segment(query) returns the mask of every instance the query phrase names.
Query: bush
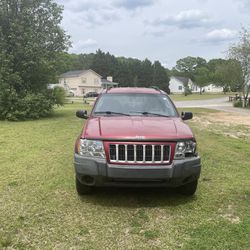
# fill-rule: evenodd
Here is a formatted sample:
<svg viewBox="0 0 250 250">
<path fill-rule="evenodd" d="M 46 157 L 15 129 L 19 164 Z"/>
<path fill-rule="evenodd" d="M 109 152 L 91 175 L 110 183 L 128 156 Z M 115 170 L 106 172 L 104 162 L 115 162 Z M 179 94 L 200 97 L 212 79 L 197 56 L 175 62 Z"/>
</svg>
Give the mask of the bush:
<svg viewBox="0 0 250 250">
<path fill-rule="evenodd" d="M 53 95 L 55 99 L 55 104 L 57 104 L 59 106 L 63 106 L 64 102 L 65 104 L 66 98 L 66 94 L 65 90 L 61 87 L 58 87 L 58 86 L 54 88 L 53 91 Z"/>
<path fill-rule="evenodd" d="M 35 93 L 29 92 L 21 96 L 17 94 L 15 90 L 6 90 L 1 93 L 0 98 L 0 119 L 5 120 L 5 119 L 13 121 L 32 119 L 36 119 L 48 116 L 53 111 L 53 107 L 55 103 L 55 99 L 51 91 L 46 91 L 43 93 Z"/>
<path fill-rule="evenodd" d="M 236 107 L 241 107 L 242 108 L 243 107 L 243 103 L 241 99 L 234 101 L 233 106 Z"/>
<path fill-rule="evenodd" d="M 192 93 L 191 89 L 187 86 L 185 86 L 184 89 L 184 95 L 186 96 L 192 94 Z"/>
</svg>

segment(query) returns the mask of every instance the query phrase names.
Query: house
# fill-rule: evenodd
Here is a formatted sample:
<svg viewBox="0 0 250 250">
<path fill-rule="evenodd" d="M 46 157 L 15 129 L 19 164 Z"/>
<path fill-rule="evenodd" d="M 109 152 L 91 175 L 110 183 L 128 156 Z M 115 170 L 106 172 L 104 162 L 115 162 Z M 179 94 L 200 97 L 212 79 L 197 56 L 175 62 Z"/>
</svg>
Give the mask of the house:
<svg viewBox="0 0 250 250">
<path fill-rule="evenodd" d="M 204 87 L 203 90 L 205 92 L 210 92 L 214 93 L 219 92 L 223 92 L 223 87 L 220 87 L 213 84 L 209 84 L 209 85 Z"/>
<path fill-rule="evenodd" d="M 118 83 L 114 83 L 112 77 L 110 76 L 106 78 L 108 79 L 102 79 L 101 75 L 90 69 L 89 70 L 85 70 L 69 71 L 59 76 L 59 84 L 56 85 L 64 88 L 66 92 L 70 93 L 75 96 L 82 96 L 87 93 L 90 92 L 95 92 L 99 93 L 101 92 L 103 88 L 118 86 Z"/>
<path fill-rule="evenodd" d="M 102 87 L 105 89 L 112 87 L 118 87 L 119 83 L 113 82 L 113 78 L 112 76 L 108 76 L 107 79 L 101 79 Z"/>
<path fill-rule="evenodd" d="M 188 86 L 191 91 L 193 92 L 197 92 L 199 91 L 199 87 L 189 78 L 177 76 L 172 76 L 171 78 L 170 76 L 169 88 L 171 93 L 184 93 L 186 87 Z"/>
</svg>

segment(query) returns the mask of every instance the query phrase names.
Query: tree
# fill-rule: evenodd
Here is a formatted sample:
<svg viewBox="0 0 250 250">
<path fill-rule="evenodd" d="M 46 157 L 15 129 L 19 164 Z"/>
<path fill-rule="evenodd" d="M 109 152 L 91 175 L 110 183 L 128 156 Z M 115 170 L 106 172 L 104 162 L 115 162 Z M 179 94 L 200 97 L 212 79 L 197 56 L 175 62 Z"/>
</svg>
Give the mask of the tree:
<svg viewBox="0 0 250 250">
<path fill-rule="evenodd" d="M 208 69 L 205 67 L 200 67 L 195 70 L 194 76 L 196 85 L 200 87 L 200 95 L 202 92 L 202 87 L 206 86 L 209 82 L 210 81 L 209 74 L 210 73 Z"/>
<path fill-rule="evenodd" d="M 161 89 L 167 92 L 168 93 L 170 93 L 169 86 L 169 80 L 170 80 L 167 74 L 167 72 L 164 67 L 163 67 L 159 61 L 155 61 L 153 65 L 154 72 L 153 75 L 153 85 L 157 86 Z"/>
<path fill-rule="evenodd" d="M 138 82 L 140 87 L 147 87 L 152 86 L 153 80 L 153 67 L 151 61 L 146 58 L 146 59 L 141 62 L 141 68 L 138 75 Z"/>
<path fill-rule="evenodd" d="M 43 95 L 45 99 L 53 96 L 47 89 L 47 84 L 55 81 L 56 71 L 56 62 L 59 54 L 67 49 L 70 44 L 69 38 L 61 28 L 60 23 L 62 19 L 62 7 L 58 5 L 52 0 L 0 0 L 0 49 L 1 53 L 0 72 L 0 86 L 1 90 L 0 97 L 0 101 L 1 111 L 0 118 L 4 119 L 8 119 L 9 115 L 12 116 L 14 112 L 19 113 L 19 108 L 14 99 L 24 99 L 29 93 L 29 98 L 25 98 L 27 102 L 31 99 L 30 96 L 34 97 L 37 92 L 41 96 L 32 101 L 41 101 Z M 6 100 L 9 100 L 8 105 L 6 105 Z M 46 107 L 53 107 L 53 105 L 49 105 Z M 27 119 L 30 115 L 26 113 Z"/>
<path fill-rule="evenodd" d="M 180 71 L 178 72 L 184 73 L 181 75 L 189 78 L 193 80 L 194 80 L 194 73 L 196 69 L 201 67 L 206 66 L 206 60 L 200 57 L 193 57 L 189 56 L 178 60 L 176 63 L 175 70 Z"/>
<path fill-rule="evenodd" d="M 228 89 L 232 90 L 233 91 L 240 91 L 242 88 L 243 81 L 241 67 L 240 63 L 237 60 L 231 59 L 227 60 L 224 60 L 224 62 L 220 64 L 217 65 L 215 69 L 213 79 L 221 86 L 223 86 L 224 90 L 224 91 Z"/>
<path fill-rule="evenodd" d="M 210 73 L 211 73 L 215 72 L 217 67 L 226 63 L 227 61 L 227 60 L 219 58 L 215 58 L 217 59 L 212 59 L 208 61 L 207 66 L 208 70 L 209 68 Z"/>
<path fill-rule="evenodd" d="M 113 55 L 104 52 L 99 49 L 96 53 L 86 54 L 76 54 L 60 53 L 57 61 L 56 70 L 59 75 L 67 71 L 72 70 L 92 69 L 105 78 L 109 75 L 113 77 L 114 82 L 118 82 L 120 87 L 147 87 L 155 85 L 169 93 L 169 79 L 167 70 L 163 67 L 159 61 L 154 62 L 153 65 L 150 60 L 146 59 L 142 61 L 134 58 L 116 57 Z"/>
<path fill-rule="evenodd" d="M 101 49 L 97 50 L 95 55 L 94 55 L 92 63 L 90 64 L 91 68 L 103 77 L 112 76 L 115 78 L 115 73 L 118 66 L 118 62 L 116 58 L 108 52 L 109 53 L 106 53 L 102 51 L 100 50 Z"/>
<path fill-rule="evenodd" d="M 241 79 L 239 79 L 239 83 L 242 78 L 243 81 L 241 85 L 241 89 L 243 96 L 244 101 L 242 106 L 246 107 L 247 105 L 247 99 L 249 94 L 250 88 L 250 30 L 248 30 L 244 28 L 243 27 L 240 33 L 239 40 L 240 41 L 236 44 L 232 45 L 229 49 L 228 54 L 229 54 L 229 58 L 237 60 L 240 63 L 241 67 Z"/>
<path fill-rule="evenodd" d="M 193 57 L 189 56 L 184 58 L 180 59 L 176 62 L 176 66 L 172 70 L 172 74 L 178 76 L 186 77 L 191 79 L 191 80 L 195 82 L 196 85 L 200 87 L 200 94 L 202 93 L 201 90 L 202 87 L 207 85 L 209 81 L 209 71 L 207 68 L 207 63 L 205 59 L 200 57 Z M 189 92 L 190 91 L 187 85 L 185 88 L 185 94 Z"/>
</svg>

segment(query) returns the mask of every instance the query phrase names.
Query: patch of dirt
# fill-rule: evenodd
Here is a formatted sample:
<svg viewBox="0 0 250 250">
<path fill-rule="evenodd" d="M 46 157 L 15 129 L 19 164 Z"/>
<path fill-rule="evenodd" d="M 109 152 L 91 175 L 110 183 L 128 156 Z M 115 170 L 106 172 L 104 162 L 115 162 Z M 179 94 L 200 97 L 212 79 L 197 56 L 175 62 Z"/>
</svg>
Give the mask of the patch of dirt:
<svg viewBox="0 0 250 250">
<path fill-rule="evenodd" d="M 194 116 L 196 117 L 191 121 L 201 129 L 205 128 L 216 133 L 225 135 L 226 136 L 237 139 L 240 138 L 250 138 L 250 116 L 245 115 L 237 114 L 223 112 L 220 112 L 216 113 L 208 113 L 205 115 Z"/>
<path fill-rule="evenodd" d="M 206 116 L 195 116 L 193 120 L 201 123 L 206 126 L 216 122 L 225 124 L 234 125 L 243 125 L 250 126 L 250 116 L 238 114 L 229 113 L 225 112 L 220 112 L 216 113 L 207 113 Z"/>
<path fill-rule="evenodd" d="M 218 211 L 221 217 L 227 220 L 233 224 L 239 224 L 241 222 L 239 217 L 235 214 L 234 207 L 233 205 L 227 205 L 229 206 L 225 209 L 220 208 Z"/>
<path fill-rule="evenodd" d="M 226 123 L 237 125 L 243 125 L 250 126 L 250 116 L 246 115 L 237 114 L 231 113 L 221 112 L 217 112 L 219 113 L 213 113 L 209 114 L 208 118 L 213 120 L 214 121 Z"/>
</svg>

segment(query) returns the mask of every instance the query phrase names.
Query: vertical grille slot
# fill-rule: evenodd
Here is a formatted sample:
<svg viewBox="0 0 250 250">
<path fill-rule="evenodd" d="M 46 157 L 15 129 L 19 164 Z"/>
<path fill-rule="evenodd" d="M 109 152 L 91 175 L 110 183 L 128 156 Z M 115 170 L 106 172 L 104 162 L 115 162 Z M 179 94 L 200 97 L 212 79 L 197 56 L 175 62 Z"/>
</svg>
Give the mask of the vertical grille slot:
<svg viewBox="0 0 250 250">
<path fill-rule="evenodd" d="M 136 161 L 143 161 L 143 145 L 136 145 Z"/>
<path fill-rule="evenodd" d="M 127 145 L 127 161 L 134 161 L 134 145 Z"/>
<path fill-rule="evenodd" d="M 164 163 L 168 163 L 170 159 L 170 145 L 161 144 L 152 144 L 154 145 L 148 144 L 110 144 L 109 146 L 109 150 L 110 162 L 120 163 L 131 163 L 150 164 L 155 163 L 159 164 Z"/>
<path fill-rule="evenodd" d="M 168 161 L 170 156 L 170 147 L 166 145 L 164 145 L 163 150 L 163 161 Z"/>
<path fill-rule="evenodd" d="M 116 145 L 109 145 L 109 149 L 110 159 L 112 162 L 114 160 L 115 162 L 116 158 Z"/>
<path fill-rule="evenodd" d="M 121 161 L 125 161 L 125 145 L 118 145 L 118 160 Z"/>
<path fill-rule="evenodd" d="M 146 150 L 145 154 L 146 156 L 146 161 L 152 161 L 152 146 L 150 145 L 146 145 L 146 149 L 144 150 Z"/>
<path fill-rule="evenodd" d="M 154 161 L 161 161 L 161 146 L 160 145 L 156 145 L 154 149 L 155 151 L 154 157 Z"/>
</svg>

